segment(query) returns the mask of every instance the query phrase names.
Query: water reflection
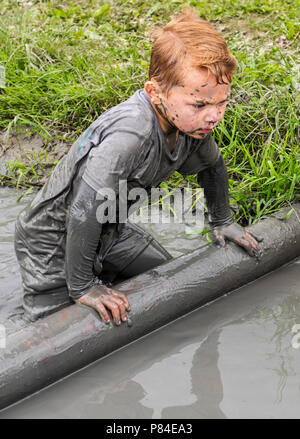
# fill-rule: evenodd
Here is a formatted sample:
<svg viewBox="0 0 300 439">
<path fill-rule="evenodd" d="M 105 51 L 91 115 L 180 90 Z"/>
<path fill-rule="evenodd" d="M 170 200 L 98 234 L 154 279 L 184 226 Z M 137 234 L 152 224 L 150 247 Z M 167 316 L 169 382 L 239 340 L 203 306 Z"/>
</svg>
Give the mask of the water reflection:
<svg viewBox="0 0 300 439">
<path fill-rule="evenodd" d="M 277 363 L 277 367 L 272 368 L 278 380 L 276 396 L 274 402 L 279 404 L 283 398 L 283 393 L 286 386 L 288 377 L 297 375 L 293 358 L 294 353 L 291 344 L 292 333 L 291 328 L 300 321 L 300 296 L 293 296 L 289 295 L 274 309 L 267 308 L 261 311 L 257 316 L 258 323 L 272 326 L 272 334 L 267 339 L 272 346 L 273 344 L 273 352 L 268 352 L 268 359 Z"/>
<path fill-rule="evenodd" d="M 244 322 L 237 325 L 228 324 L 224 327 L 221 334 L 219 350 L 220 356 L 218 361 L 224 392 L 224 398 L 220 407 L 229 418 L 251 418 L 272 417 L 279 418 L 300 417 L 300 394 L 299 389 L 300 367 L 300 352 L 292 347 L 292 334 L 291 329 L 295 320 L 300 321 L 300 289 L 297 295 L 289 294 L 282 299 L 282 292 L 273 287 L 273 306 L 267 306 L 258 311 L 253 311 Z M 275 274 L 272 285 L 276 285 L 277 274 Z"/>
<path fill-rule="evenodd" d="M 145 392 L 145 395 L 141 402 L 145 407 L 149 407 L 153 409 L 153 418 L 159 418 L 162 416 L 162 412 L 165 407 L 172 407 L 178 404 L 179 401 L 184 406 L 192 404 L 196 399 L 192 389 L 192 382 L 190 372 L 192 366 L 193 360 L 198 343 L 185 347 L 177 353 L 171 355 L 154 364 L 149 368 L 135 375 L 133 380 L 141 385 Z"/>
<path fill-rule="evenodd" d="M 173 405 L 165 408 L 162 413 L 162 418 L 176 418 L 217 419 L 226 417 L 219 406 L 223 398 L 223 389 L 218 362 L 219 355 L 218 350 L 220 330 L 214 330 L 195 351 L 192 362 L 192 366 L 190 369 L 191 387 L 191 391 L 194 396 L 194 402 L 189 405 L 183 404 L 180 398 L 178 400 L 180 404 Z"/>
</svg>

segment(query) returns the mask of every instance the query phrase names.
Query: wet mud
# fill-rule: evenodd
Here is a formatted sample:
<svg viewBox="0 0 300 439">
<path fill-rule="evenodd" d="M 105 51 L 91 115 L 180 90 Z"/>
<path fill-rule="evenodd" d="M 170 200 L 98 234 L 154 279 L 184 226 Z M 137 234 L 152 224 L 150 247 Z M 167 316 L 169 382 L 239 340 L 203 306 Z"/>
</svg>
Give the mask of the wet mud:
<svg viewBox="0 0 300 439">
<path fill-rule="evenodd" d="M 30 183 L 40 186 L 44 184 L 47 179 L 50 172 L 54 167 L 56 162 L 66 154 L 70 148 L 71 142 L 59 140 L 47 140 L 36 133 L 29 127 L 24 125 L 20 125 L 13 128 L 8 134 L 6 130 L 0 130 L 0 176 L 2 179 L 6 177 L 7 181 L 12 179 L 17 181 L 19 174 L 17 173 L 18 167 L 13 166 L 17 162 L 22 163 L 22 166 L 35 169 L 36 176 Z M 68 138 L 68 133 L 58 133 L 63 138 Z M 28 178 L 33 176 L 29 172 Z"/>
</svg>

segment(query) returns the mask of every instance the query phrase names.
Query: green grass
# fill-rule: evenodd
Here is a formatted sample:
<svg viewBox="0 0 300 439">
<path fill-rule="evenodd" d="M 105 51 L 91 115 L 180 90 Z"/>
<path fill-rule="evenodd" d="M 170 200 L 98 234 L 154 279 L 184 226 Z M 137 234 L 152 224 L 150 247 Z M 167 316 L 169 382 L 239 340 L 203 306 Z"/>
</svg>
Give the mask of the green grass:
<svg viewBox="0 0 300 439">
<path fill-rule="evenodd" d="M 12 130 L 14 126 L 29 125 L 52 145 L 59 141 L 71 143 L 106 109 L 125 100 L 145 83 L 151 47 L 150 30 L 155 25 L 163 25 L 186 4 L 196 7 L 203 18 L 210 20 L 226 39 L 239 64 L 233 83 L 232 98 L 224 119 L 214 134 L 226 161 L 230 180 L 230 195 L 236 218 L 241 224 L 253 223 L 259 218 L 293 202 L 299 198 L 299 105 L 299 68 L 297 61 L 299 54 L 297 43 L 299 36 L 299 2 L 288 0 L 234 0 L 196 1 L 95 1 L 23 1 L 2 0 L 0 14 L 0 61 L 6 71 L 6 88 L 0 90 L 0 129 Z M 47 163 L 47 156 L 34 157 L 30 166 L 17 160 L 11 164 L 11 184 L 26 186 L 39 183 L 45 167 L 55 163 Z M 177 184 L 182 177 L 176 172 L 167 184 L 172 187 Z M 195 183 L 195 177 L 188 177 L 188 181 Z"/>
</svg>

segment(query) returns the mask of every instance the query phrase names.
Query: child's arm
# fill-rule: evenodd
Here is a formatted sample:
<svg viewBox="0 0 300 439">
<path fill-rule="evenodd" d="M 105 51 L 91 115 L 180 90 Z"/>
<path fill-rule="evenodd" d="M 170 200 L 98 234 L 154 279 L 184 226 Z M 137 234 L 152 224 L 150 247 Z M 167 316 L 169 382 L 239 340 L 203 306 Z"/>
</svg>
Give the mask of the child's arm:
<svg viewBox="0 0 300 439">
<path fill-rule="evenodd" d="M 124 295 L 109 288 L 104 285 L 99 284 L 99 278 L 93 273 L 94 261 L 98 248 L 102 230 L 101 219 L 97 218 L 97 212 L 103 201 L 96 198 L 98 193 L 106 193 L 107 189 L 114 192 L 116 197 L 119 192 L 119 184 L 121 180 L 126 180 L 135 167 L 148 132 L 144 121 L 136 118 L 136 114 L 123 115 L 118 113 L 118 117 L 116 121 L 106 128 L 102 137 L 94 141 L 96 146 L 92 148 L 89 154 L 84 172 L 81 179 L 73 190 L 75 196 L 69 211 L 69 219 L 67 227 L 66 254 L 65 258 L 67 283 L 70 296 L 77 302 L 94 308 L 105 322 L 110 321 L 108 310 L 112 313 L 114 322 L 118 324 L 126 320 L 126 313 L 130 308 L 128 301 Z"/>
<path fill-rule="evenodd" d="M 184 175 L 191 175 L 197 173 L 198 184 L 203 187 L 210 218 L 210 224 L 216 237 L 216 240 L 219 245 L 224 246 L 226 238 L 235 242 L 243 247 L 252 256 L 260 257 L 262 252 L 259 246 L 258 242 L 262 240 L 234 222 L 230 211 L 228 189 L 228 179 L 226 167 L 221 153 L 216 143 L 210 134 L 200 143 L 198 147 L 181 166 L 178 171 Z"/>
<path fill-rule="evenodd" d="M 209 167 L 198 173 L 197 178 L 198 183 L 204 189 L 204 193 L 209 214 L 209 219 L 210 225 L 214 228 L 222 226 L 228 226 L 234 222 L 231 213 L 229 205 L 228 184 L 228 179 L 226 167 L 222 155 L 220 155 L 214 166 Z"/>
<path fill-rule="evenodd" d="M 99 314 L 103 321 L 107 323 L 111 320 L 107 311 L 111 311 L 115 323 L 120 325 L 121 321 L 126 321 L 126 310 L 130 311 L 130 306 L 126 297 L 121 293 L 115 291 L 100 284 L 98 279 L 94 274 L 93 269 L 94 259 L 99 242 L 102 229 L 102 224 L 98 222 L 96 212 L 102 201 L 97 200 L 97 192 L 81 179 L 77 192 L 70 210 L 67 232 L 66 249 L 66 278 L 70 296 L 78 303 L 87 305 L 95 309 Z"/>
<path fill-rule="evenodd" d="M 228 179 L 226 165 L 221 154 L 214 166 L 209 167 L 198 173 L 198 182 L 203 188 L 209 214 L 209 221 L 214 233 L 216 237 L 217 243 L 223 247 L 225 246 L 225 238 L 233 241 L 244 248 L 252 256 L 261 257 L 262 251 L 258 244 L 262 239 L 253 235 L 249 230 L 240 226 L 233 221 L 231 214 L 229 205 L 228 186 Z"/>
</svg>

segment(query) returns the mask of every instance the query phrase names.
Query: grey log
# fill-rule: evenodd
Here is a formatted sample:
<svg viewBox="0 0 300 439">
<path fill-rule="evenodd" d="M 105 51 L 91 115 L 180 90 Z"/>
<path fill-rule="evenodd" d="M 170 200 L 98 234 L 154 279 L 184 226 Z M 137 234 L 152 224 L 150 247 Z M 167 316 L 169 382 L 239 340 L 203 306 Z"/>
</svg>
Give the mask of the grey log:
<svg viewBox="0 0 300 439">
<path fill-rule="evenodd" d="M 0 349 L 0 405 L 1 409 L 41 389 L 100 358 L 189 312 L 277 268 L 300 255 L 300 204 L 296 204 L 291 215 L 286 220 L 278 219 L 285 216 L 290 209 L 283 209 L 274 217 L 264 219 L 249 229 L 255 233 L 264 237 L 264 255 L 259 262 L 247 255 L 245 251 L 231 242 L 222 250 L 214 245 L 209 245 L 173 260 L 118 285 L 114 288 L 127 294 L 131 305 L 130 318 L 133 326 L 124 323 L 119 327 L 103 324 L 96 312 L 82 305 L 72 305 L 54 314 L 29 325 L 21 330 L 8 335 L 5 349 Z"/>
</svg>

